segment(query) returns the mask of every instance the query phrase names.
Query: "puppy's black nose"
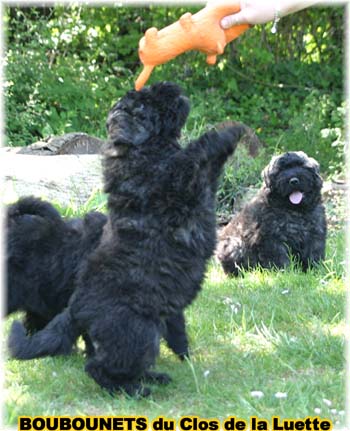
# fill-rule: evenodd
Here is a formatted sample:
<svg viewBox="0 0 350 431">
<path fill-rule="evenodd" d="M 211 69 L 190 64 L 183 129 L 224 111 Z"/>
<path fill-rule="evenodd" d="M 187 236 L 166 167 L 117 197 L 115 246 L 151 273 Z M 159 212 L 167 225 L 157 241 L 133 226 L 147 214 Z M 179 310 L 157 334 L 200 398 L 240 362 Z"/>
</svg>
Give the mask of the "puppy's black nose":
<svg viewBox="0 0 350 431">
<path fill-rule="evenodd" d="M 295 186 L 299 184 L 299 179 L 295 177 L 293 177 L 289 180 L 289 184 L 293 186 Z"/>
</svg>

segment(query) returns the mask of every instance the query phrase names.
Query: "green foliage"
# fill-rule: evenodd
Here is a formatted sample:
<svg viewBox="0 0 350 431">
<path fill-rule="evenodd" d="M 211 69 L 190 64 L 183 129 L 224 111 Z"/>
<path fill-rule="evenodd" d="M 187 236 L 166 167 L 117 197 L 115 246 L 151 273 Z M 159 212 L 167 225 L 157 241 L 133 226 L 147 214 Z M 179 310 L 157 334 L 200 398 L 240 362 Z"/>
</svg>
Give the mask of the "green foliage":
<svg viewBox="0 0 350 431">
<path fill-rule="evenodd" d="M 218 211 L 227 214 L 232 213 L 232 211 L 235 201 L 243 198 L 246 194 L 250 186 L 256 186 L 259 181 L 261 172 L 265 165 L 265 151 L 256 158 L 250 157 L 246 148 L 239 146 L 234 155 L 226 164 L 224 173 L 221 179 L 217 195 L 217 203 Z"/>
<path fill-rule="evenodd" d="M 227 120 L 241 121 L 255 130 L 267 149 L 255 160 L 246 160 L 238 155 L 239 169 L 235 163 L 227 168 L 220 192 L 219 202 L 226 210 L 232 200 L 232 191 L 239 195 L 245 186 L 258 183 L 260 178 L 259 170 L 275 152 L 303 149 L 320 161 L 323 174 L 338 175 L 344 171 L 344 116 L 342 59 L 343 55 L 343 23 L 344 7 L 339 7 L 311 8 L 284 18 L 276 35 L 270 34 L 270 25 L 256 26 L 226 47 L 224 55 L 218 57 L 218 64 L 210 68 L 205 62 L 205 55 L 195 52 L 189 52 L 164 65 L 157 67 L 151 76 L 150 83 L 162 80 L 170 80 L 180 83 L 191 100 L 192 110 L 184 132 L 184 139 L 193 138 L 210 127 Z M 141 69 L 137 54 L 138 41 L 146 29 L 152 26 L 161 28 L 175 21 L 186 11 L 196 12 L 199 7 L 89 7 L 81 5 L 72 7 L 60 6 L 46 8 L 32 7 L 6 7 L 4 19 L 7 45 L 5 95 L 7 145 L 27 145 L 44 137 L 78 131 L 105 138 L 105 119 L 110 106 L 132 86 Z"/>
<path fill-rule="evenodd" d="M 107 195 L 101 191 L 94 191 L 84 205 L 80 206 L 70 204 L 72 205 L 65 207 L 56 202 L 52 202 L 57 209 L 62 215 L 62 216 L 67 218 L 78 217 L 82 217 L 87 213 L 91 211 L 96 211 L 106 213 L 107 211 Z"/>
<path fill-rule="evenodd" d="M 102 7 L 92 8 L 80 6 L 68 8 L 61 6 L 53 8 L 6 8 L 5 20 L 7 45 L 6 60 L 6 79 L 5 92 L 7 123 L 7 145 L 27 145 L 45 136 L 54 135 L 75 131 L 83 131 L 101 137 L 105 136 L 105 121 L 106 115 L 113 102 L 133 86 L 133 81 L 139 66 L 137 52 L 138 41 L 143 32 L 152 25 L 151 17 L 156 16 L 164 22 L 176 14 L 185 11 L 178 7 L 168 18 L 167 8 L 114 8 Z M 148 17 L 148 23 L 143 17 Z"/>
<path fill-rule="evenodd" d="M 291 119 L 288 130 L 282 135 L 280 143 L 280 148 L 291 150 L 297 150 L 301 149 L 309 155 L 314 157 L 320 163 L 321 171 L 335 175 L 339 175 L 343 169 L 345 141 L 345 132 L 343 123 L 345 114 L 345 105 L 338 107 L 335 101 L 331 98 L 318 92 L 313 92 L 305 98 L 303 112 Z"/>
</svg>

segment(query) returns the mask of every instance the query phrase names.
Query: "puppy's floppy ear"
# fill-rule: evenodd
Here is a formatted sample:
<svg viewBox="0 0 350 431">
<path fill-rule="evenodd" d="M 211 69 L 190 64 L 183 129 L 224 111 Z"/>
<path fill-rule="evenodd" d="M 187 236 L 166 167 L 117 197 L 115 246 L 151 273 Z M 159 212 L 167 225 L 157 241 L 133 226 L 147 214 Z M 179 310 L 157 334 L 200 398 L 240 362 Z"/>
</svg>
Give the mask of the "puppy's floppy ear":
<svg viewBox="0 0 350 431">
<path fill-rule="evenodd" d="M 182 94 L 181 88 L 177 85 L 171 82 L 163 82 L 152 85 L 150 88 L 150 94 L 152 94 L 153 100 L 156 101 L 157 109 L 160 115 L 163 120 L 160 132 L 164 135 L 179 137 L 181 133 L 181 130 L 185 123 L 190 111 L 190 104 L 188 98 Z"/>
<path fill-rule="evenodd" d="M 181 130 L 185 123 L 188 116 L 190 110 L 190 106 L 187 97 L 181 96 L 176 99 L 170 102 L 164 111 L 161 116 L 164 120 L 160 129 L 160 133 L 164 136 L 179 138 L 181 134 Z"/>
<path fill-rule="evenodd" d="M 160 82 L 152 85 L 149 89 L 149 93 L 152 95 L 159 105 L 163 105 L 165 107 L 169 107 L 170 104 L 179 97 L 181 96 L 182 92 L 181 88 L 174 83 L 165 81 L 164 82 Z"/>
<path fill-rule="evenodd" d="M 313 158 L 312 157 L 308 157 L 307 160 L 307 166 L 311 168 L 315 171 L 316 174 L 320 174 L 320 166 L 318 162 Z"/>
<path fill-rule="evenodd" d="M 269 164 L 263 169 L 262 174 L 262 178 L 265 184 L 268 188 L 270 188 L 273 181 L 272 178 L 276 173 L 278 161 L 280 158 L 280 156 L 274 156 L 271 160 Z"/>
<path fill-rule="evenodd" d="M 189 100 L 188 98 L 184 96 L 180 96 L 176 101 L 174 108 L 175 108 L 175 116 L 174 127 L 176 131 L 177 134 L 180 134 L 180 132 L 186 121 L 190 111 L 190 105 Z"/>
<path fill-rule="evenodd" d="M 323 180 L 320 173 L 320 166 L 319 164 L 314 158 L 306 156 L 307 158 L 306 163 L 305 161 L 305 166 L 313 171 L 313 175 L 314 177 L 316 187 L 322 188 L 323 182 Z"/>
</svg>

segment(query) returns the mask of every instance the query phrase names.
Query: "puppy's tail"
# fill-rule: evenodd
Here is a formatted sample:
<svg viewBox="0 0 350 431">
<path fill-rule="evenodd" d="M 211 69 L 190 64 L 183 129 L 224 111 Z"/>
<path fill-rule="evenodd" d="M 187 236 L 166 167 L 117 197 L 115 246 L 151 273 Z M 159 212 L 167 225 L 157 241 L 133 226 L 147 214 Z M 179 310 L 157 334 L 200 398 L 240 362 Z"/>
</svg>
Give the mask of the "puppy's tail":
<svg viewBox="0 0 350 431">
<path fill-rule="evenodd" d="M 18 321 L 14 321 L 11 328 L 8 344 L 11 356 L 18 359 L 31 359 L 46 356 L 67 355 L 71 352 L 73 344 L 79 335 L 79 331 L 70 313 L 68 308 L 55 317 L 45 328 L 31 336 L 26 335 L 25 329 L 22 323 Z"/>
</svg>

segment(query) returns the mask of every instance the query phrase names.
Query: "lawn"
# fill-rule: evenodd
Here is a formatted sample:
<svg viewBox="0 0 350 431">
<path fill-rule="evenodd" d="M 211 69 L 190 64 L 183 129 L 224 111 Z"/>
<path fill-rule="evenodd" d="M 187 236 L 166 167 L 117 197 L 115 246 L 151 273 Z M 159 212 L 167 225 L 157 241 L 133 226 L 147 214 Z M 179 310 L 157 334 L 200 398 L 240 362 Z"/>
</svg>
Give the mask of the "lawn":
<svg viewBox="0 0 350 431">
<path fill-rule="evenodd" d="M 6 398 L 5 423 L 15 425 L 19 415 L 37 416 L 42 415 L 142 415 L 151 419 L 160 416 L 177 419 L 185 415 L 197 415 L 204 418 L 235 416 L 248 420 L 252 416 L 269 419 L 276 415 L 286 418 L 303 418 L 310 415 L 331 419 L 335 425 L 344 423 L 345 397 L 344 342 L 345 311 L 344 260 L 344 233 L 340 230 L 332 230 L 329 236 L 325 263 L 313 270 L 303 274 L 296 266 L 284 271 L 255 270 L 237 278 L 228 278 L 214 261 L 210 262 L 202 292 L 186 313 L 192 355 L 191 360 L 181 363 L 166 346 L 162 345 L 157 369 L 170 373 L 173 380 L 168 386 L 153 386 L 151 398 L 137 400 L 118 393 L 113 398 L 84 373 L 84 357 L 80 351 L 68 357 L 45 358 L 29 361 L 5 360 Z M 5 336 L 12 321 L 20 315 L 6 319 Z"/>
</svg>

